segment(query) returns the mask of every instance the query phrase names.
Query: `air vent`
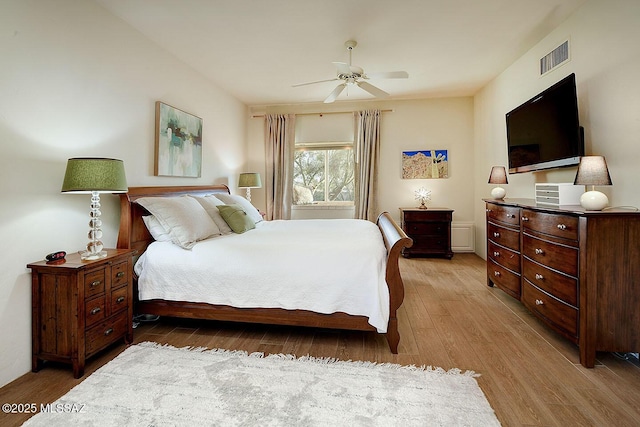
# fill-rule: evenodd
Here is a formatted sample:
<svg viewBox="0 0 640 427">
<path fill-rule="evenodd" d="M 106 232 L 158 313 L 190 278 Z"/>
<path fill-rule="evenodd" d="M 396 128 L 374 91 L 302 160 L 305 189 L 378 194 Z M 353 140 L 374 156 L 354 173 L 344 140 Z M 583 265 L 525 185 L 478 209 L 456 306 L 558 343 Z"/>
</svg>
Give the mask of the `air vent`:
<svg viewBox="0 0 640 427">
<path fill-rule="evenodd" d="M 540 59 L 540 74 L 543 75 L 549 72 L 563 63 L 569 60 L 569 41 L 567 40 L 555 49 L 545 56 Z"/>
</svg>

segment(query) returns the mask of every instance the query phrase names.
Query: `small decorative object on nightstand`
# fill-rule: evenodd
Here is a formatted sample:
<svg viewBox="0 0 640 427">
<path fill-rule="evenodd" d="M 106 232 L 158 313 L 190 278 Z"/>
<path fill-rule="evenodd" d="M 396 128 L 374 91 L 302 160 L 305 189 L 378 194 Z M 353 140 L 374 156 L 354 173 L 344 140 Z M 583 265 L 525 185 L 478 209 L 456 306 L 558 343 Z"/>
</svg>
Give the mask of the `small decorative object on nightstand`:
<svg viewBox="0 0 640 427">
<path fill-rule="evenodd" d="M 401 220 L 401 227 L 409 237 L 413 239 L 413 246 L 409 248 L 404 248 L 402 254 L 405 257 L 420 256 L 442 256 L 451 259 L 453 255 L 451 247 L 451 226 L 453 210 L 446 208 L 431 208 L 427 209 L 417 208 L 400 208 Z"/>
<path fill-rule="evenodd" d="M 126 343 L 131 343 L 133 339 L 133 296 L 132 275 L 134 250 L 108 249 L 105 257 L 92 261 L 82 260 L 78 253 L 69 254 L 58 262 L 52 263 L 44 260 L 26 265 L 32 270 L 32 370 L 37 373 L 45 360 L 72 364 L 74 378 L 79 378 L 84 375 L 85 360 L 116 341 L 123 338 Z"/>
<path fill-rule="evenodd" d="M 415 191 L 415 199 L 419 201 L 422 204 L 418 207 L 421 209 L 428 209 L 424 202 L 431 200 L 431 191 L 423 187 L 422 187 Z"/>
</svg>

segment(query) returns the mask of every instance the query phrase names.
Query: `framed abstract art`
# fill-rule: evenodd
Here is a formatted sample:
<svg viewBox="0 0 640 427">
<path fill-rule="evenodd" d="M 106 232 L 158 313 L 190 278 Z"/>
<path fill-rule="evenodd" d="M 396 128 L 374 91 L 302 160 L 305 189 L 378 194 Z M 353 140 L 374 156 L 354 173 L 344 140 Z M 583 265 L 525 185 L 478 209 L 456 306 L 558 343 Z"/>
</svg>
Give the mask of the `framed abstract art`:
<svg viewBox="0 0 640 427">
<path fill-rule="evenodd" d="M 154 176 L 192 177 L 196 178 L 201 176 L 202 168 L 202 119 L 198 117 L 164 103 L 156 101 L 155 153 Z"/>
</svg>

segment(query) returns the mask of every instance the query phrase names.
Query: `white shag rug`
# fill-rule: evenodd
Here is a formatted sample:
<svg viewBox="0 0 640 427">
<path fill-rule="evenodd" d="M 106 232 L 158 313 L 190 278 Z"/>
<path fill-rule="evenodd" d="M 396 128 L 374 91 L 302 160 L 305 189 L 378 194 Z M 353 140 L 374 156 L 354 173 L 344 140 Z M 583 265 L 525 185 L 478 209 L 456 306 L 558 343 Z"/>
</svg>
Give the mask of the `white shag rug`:
<svg viewBox="0 0 640 427">
<path fill-rule="evenodd" d="M 499 422 L 474 378 L 476 374 L 470 371 L 464 372 L 454 369 L 447 372 L 439 368 L 407 366 L 281 355 L 248 354 L 240 351 L 177 348 L 149 342 L 131 346 L 51 405 L 48 413 L 40 412 L 26 422 L 27 426 L 261 426 L 497 426 Z"/>
</svg>

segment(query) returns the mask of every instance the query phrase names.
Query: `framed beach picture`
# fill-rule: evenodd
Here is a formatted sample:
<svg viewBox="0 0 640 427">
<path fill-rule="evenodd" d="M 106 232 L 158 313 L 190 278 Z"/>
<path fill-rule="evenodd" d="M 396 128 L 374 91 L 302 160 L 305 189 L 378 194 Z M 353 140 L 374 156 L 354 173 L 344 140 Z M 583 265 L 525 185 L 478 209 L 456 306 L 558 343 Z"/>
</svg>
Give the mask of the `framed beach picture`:
<svg viewBox="0 0 640 427">
<path fill-rule="evenodd" d="M 415 151 L 402 151 L 402 179 L 408 179 L 444 178 L 448 178 L 448 150 L 419 150 Z"/>
<path fill-rule="evenodd" d="M 191 177 L 197 178 L 201 176 L 202 162 L 202 119 L 186 112 L 161 102 L 157 100 L 156 106 L 155 153 L 154 172 L 155 176 Z"/>
</svg>

